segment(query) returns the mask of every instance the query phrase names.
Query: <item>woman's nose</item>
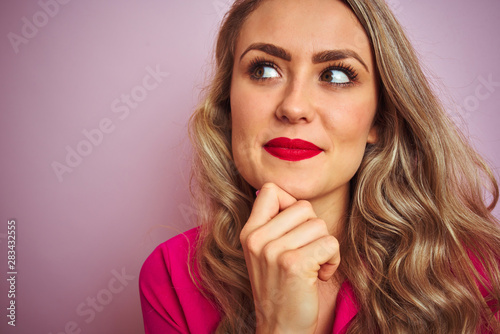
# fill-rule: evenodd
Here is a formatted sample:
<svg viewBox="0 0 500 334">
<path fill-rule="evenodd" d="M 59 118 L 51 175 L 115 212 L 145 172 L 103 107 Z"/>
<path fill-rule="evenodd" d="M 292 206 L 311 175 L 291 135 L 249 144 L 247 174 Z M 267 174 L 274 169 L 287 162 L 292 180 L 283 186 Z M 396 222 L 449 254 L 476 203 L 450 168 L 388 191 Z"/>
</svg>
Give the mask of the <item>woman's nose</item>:
<svg viewBox="0 0 500 334">
<path fill-rule="evenodd" d="M 292 124 L 304 122 L 305 124 L 313 120 L 314 113 L 312 102 L 311 88 L 306 83 L 295 80 L 288 84 L 283 93 L 283 98 L 276 111 L 276 117 L 283 122 L 292 123 Z"/>
</svg>

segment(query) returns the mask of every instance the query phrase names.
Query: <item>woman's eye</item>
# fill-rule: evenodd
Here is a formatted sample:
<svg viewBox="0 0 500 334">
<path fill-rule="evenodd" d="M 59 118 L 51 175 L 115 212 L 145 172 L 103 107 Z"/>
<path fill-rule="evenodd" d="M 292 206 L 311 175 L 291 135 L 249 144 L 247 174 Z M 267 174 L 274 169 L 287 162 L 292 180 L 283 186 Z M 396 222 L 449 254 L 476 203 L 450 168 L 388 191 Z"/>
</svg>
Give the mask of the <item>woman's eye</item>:
<svg viewBox="0 0 500 334">
<path fill-rule="evenodd" d="M 252 74 L 253 77 L 257 79 L 261 79 L 274 78 L 279 77 L 279 72 L 278 74 L 277 70 L 270 66 L 263 65 L 259 65 L 261 66 L 256 67 Z"/>
<path fill-rule="evenodd" d="M 327 70 L 321 74 L 321 81 L 324 81 L 336 84 L 343 84 L 348 83 L 351 81 L 347 75 L 342 71 L 333 69 L 331 70 Z"/>
</svg>

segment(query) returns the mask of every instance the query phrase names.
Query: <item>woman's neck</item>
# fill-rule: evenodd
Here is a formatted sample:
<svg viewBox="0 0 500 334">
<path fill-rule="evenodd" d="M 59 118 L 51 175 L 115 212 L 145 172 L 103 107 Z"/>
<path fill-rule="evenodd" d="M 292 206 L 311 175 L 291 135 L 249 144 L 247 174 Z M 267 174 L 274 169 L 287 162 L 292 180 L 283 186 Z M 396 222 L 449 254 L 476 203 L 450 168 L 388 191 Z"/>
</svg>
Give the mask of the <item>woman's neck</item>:
<svg viewBox="0 0 500 334">
<path fill-rule="evenodd" d="M 334 236 L 339 240 L 345 223 L 345 219 L 348 208 L 349 200 L 349 185 L 347 184 L 346 186 L 335 190 L 335 191 L 322 197 L 309 200 L 313 207 L 318 217 L 326 222 L 330 234 Z"/>
</svg>

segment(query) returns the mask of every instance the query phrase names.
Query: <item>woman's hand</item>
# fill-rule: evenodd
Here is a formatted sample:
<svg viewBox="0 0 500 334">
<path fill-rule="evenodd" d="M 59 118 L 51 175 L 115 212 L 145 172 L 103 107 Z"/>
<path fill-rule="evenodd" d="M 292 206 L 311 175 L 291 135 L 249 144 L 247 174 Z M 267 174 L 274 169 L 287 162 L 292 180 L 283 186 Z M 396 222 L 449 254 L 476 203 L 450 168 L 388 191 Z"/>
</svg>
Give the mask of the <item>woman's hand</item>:
<svg viewBox="0 0 500 334">
<path fill-rule="evenodd" d="M 340 262 L 339 248 L 337 239 L 329 234 L 326 223 L 317 217 L 310 203 L 303 200 L 298 201 L 276 185 L 269 183 L 262 187 L 256 199 L 250 216 L 240 235 L 252 288 L 257 318 L 257 333 L 313 333 L 316 328 L 319 310 L 318 291 L 318 279 L 325 281 L 329 280 L 337 269 Z"/>
</svg>

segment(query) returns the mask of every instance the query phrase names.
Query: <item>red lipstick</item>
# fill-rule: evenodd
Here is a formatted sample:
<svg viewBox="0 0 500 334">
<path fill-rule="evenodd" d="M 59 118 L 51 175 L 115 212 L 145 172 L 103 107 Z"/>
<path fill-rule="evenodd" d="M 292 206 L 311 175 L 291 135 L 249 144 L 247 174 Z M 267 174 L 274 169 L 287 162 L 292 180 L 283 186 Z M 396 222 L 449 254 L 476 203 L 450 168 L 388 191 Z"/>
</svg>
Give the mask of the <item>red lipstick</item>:
<svg viewBox="0 0 500 334">
<path fill-rule="evenodd" d="M 323 151 L 323 150 L 318 147 L 310 142 L 299 139 L 291 139 L 283 137 L 279 137 L 271 140 L 264 145 L 264 149 L 270 154 L 280 159 L 290 161 L 298 161 L 308 159 L 313 157 L 317 155 Z"/>
</svg>

